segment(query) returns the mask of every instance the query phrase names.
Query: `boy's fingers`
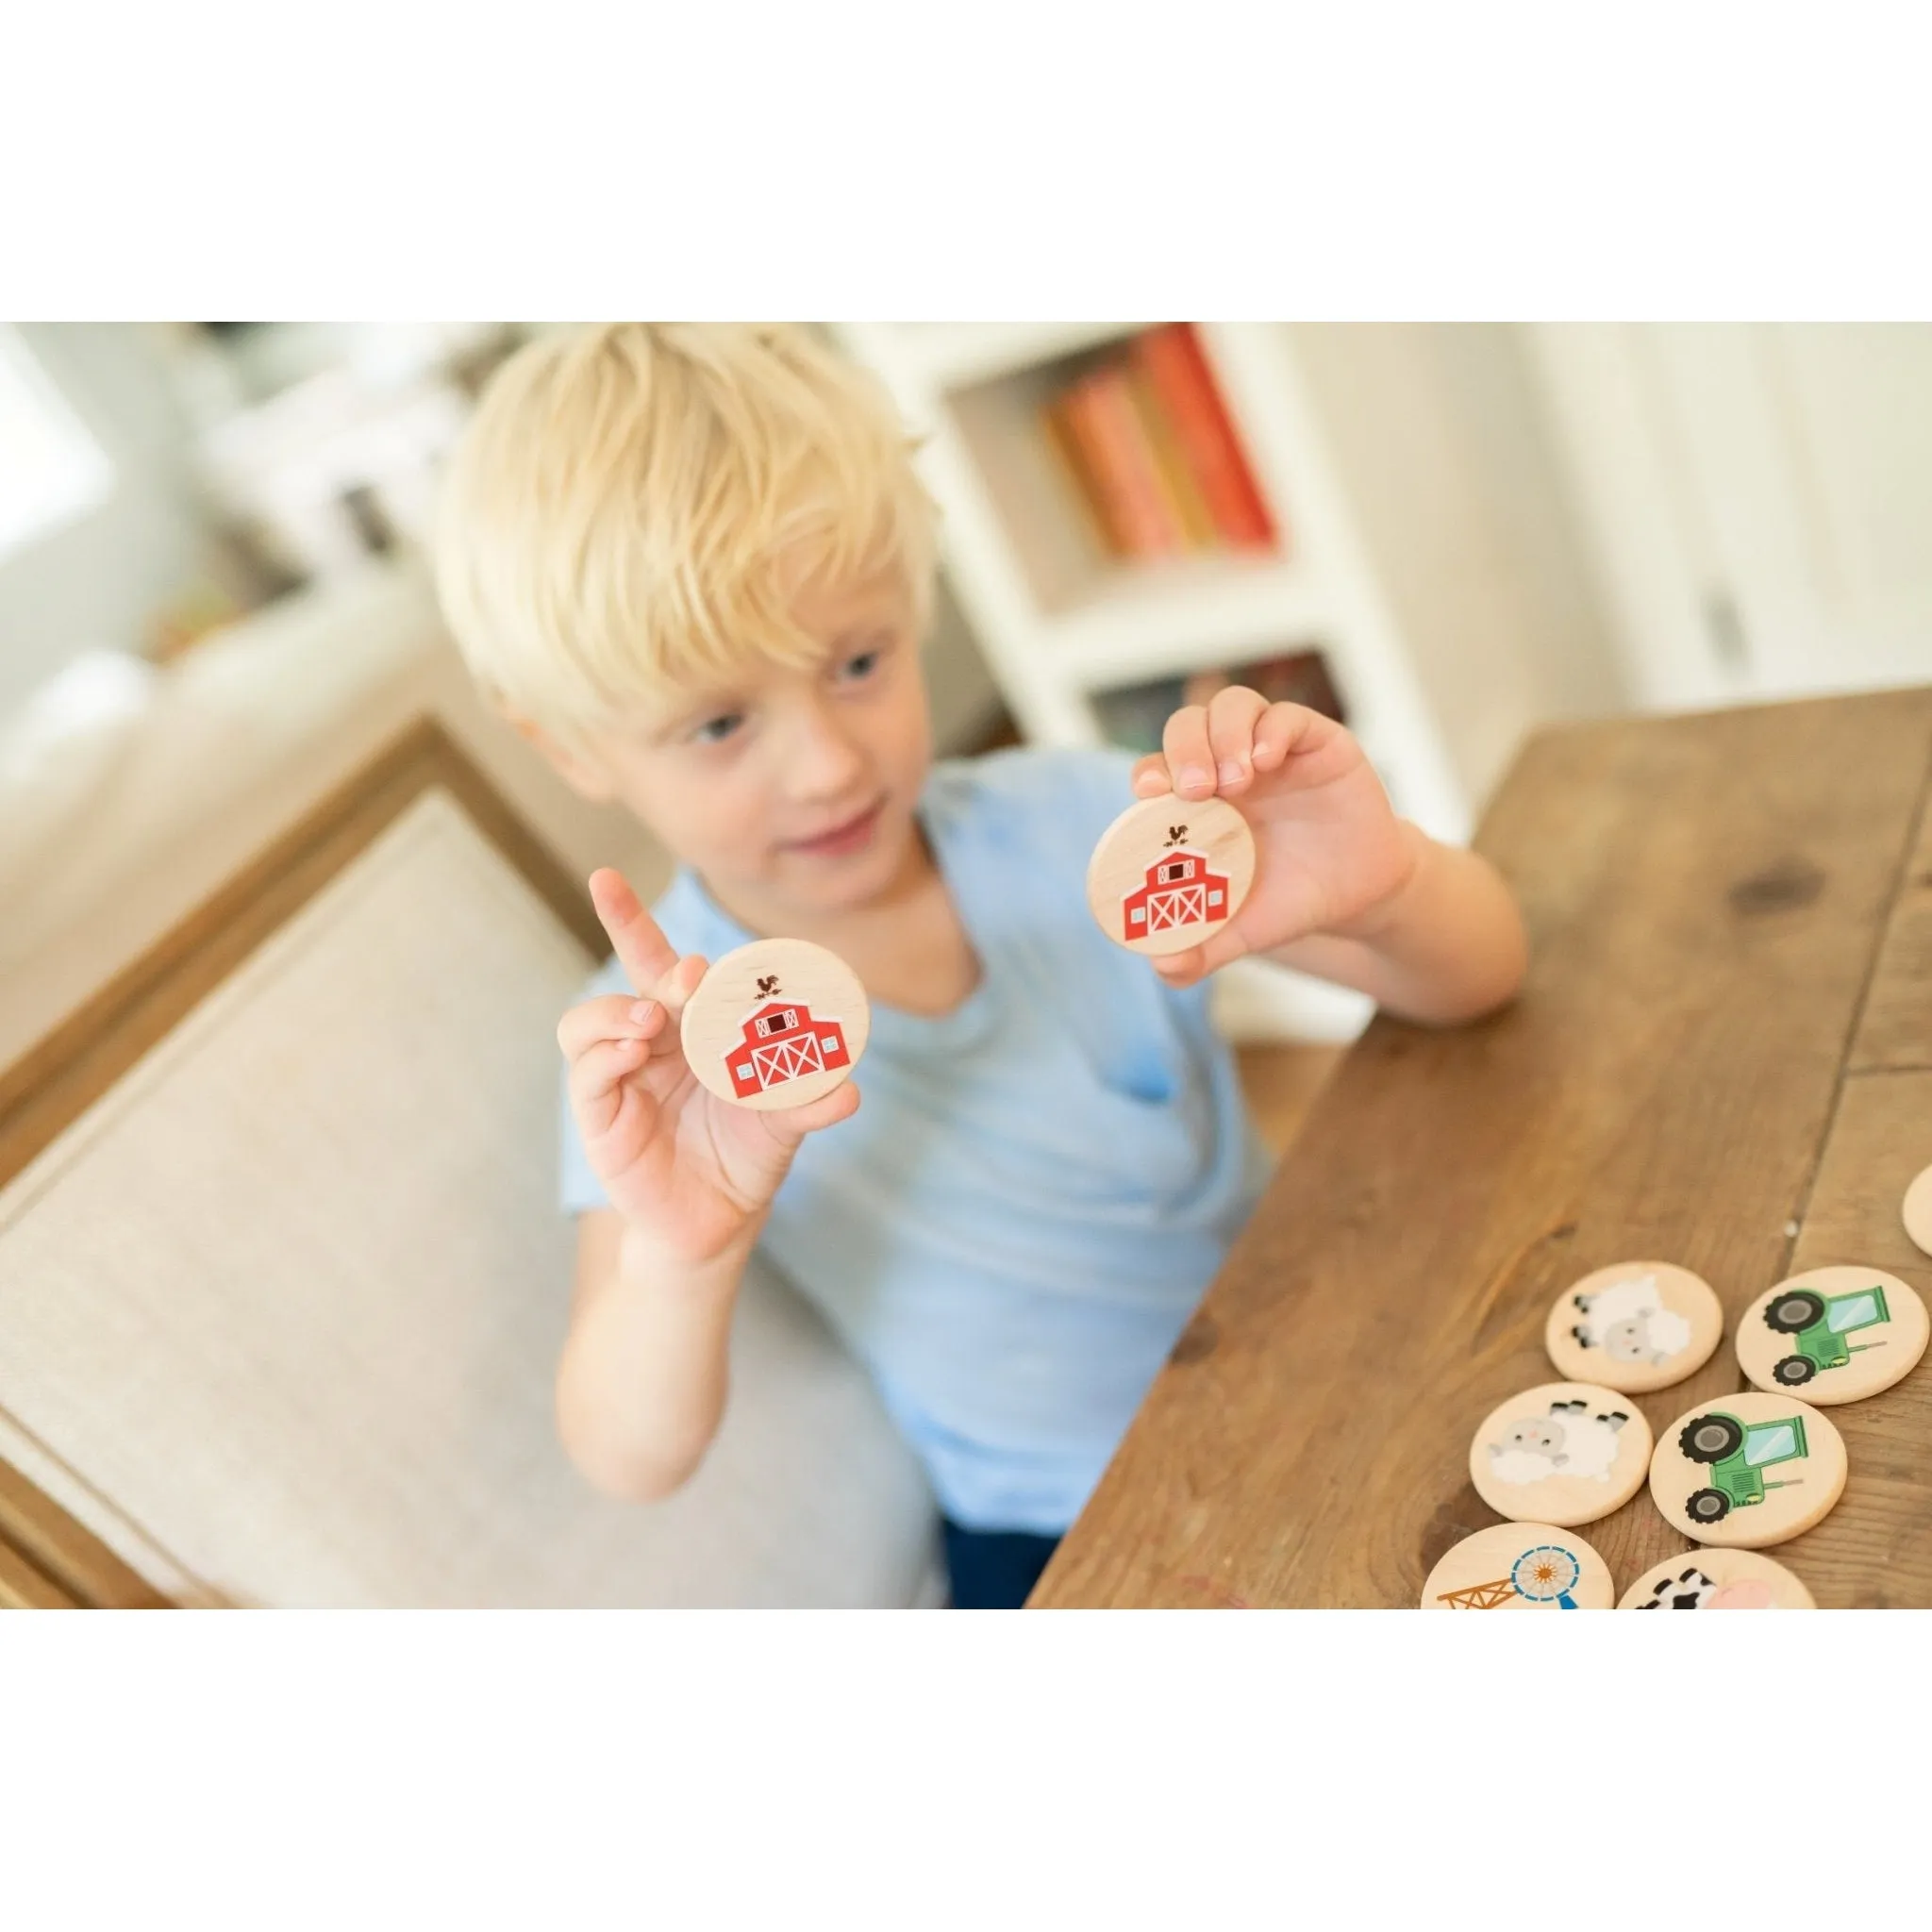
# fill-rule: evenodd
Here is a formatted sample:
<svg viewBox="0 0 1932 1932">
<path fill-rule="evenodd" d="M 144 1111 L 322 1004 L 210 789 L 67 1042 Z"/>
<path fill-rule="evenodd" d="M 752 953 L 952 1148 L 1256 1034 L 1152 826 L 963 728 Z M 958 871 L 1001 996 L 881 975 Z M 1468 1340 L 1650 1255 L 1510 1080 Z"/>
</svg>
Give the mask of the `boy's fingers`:
<svg viewBox="0 0 1932 1932">
<path fill-rule="evenodd" d="M 808 1134 L 837 1124 L 856 1113 L 859 1105 L 858 1089 L 850 1079 L 830 1091 L 801 1107 L 770 1111 L 761 1116 L 772 1132 L 789 1146 Z"/>
<path fill-rule="evenodd" d="M 592 905 L 634 989 L 640 993 L 652 993 L 657 982 L 675 967 L 677 955 L 621 874 L 612 868 L 601 868 L 591 875 L 589 885 Z"/>
<path fill-rule="evenodd" d="M 568 1076 L 568 1090 L 573 1108 L 587 1135 L 597 1136 L 608 1131 L 622 1102 L 622 1081 L 643 1063 L 648 1054 L 647 1043 L 640 1040 L 603 1041 L 591 1046 L 573 1062 Z"/>
<path fill-rule="evenodd" d="M 1252 775 L 1256 727 L 1270 707 L 1260 693 L 1241 685 L 1231 685 L 1215 693 L 1207 708 L 1207 732 L 1214 762 L 1218 786 L 1223 791 L 1245 786 Z"/>
<path fill-rule="evenodd" d="M 659 981 L 654 997 L 641 998 L 631 994 L 602 995 L 583 1002 L 567 1011 L 558 1024 L 558 1041 L 562 1054 L 573 1064 L 601 1045 L 641 1042 L 648 1051 L 633 1057 L 631 1065 L 641 1065 L 646 1058 L 667 1057 L 682 1051 L 678 1022 L 690 995 L 708 969 L 702 956 L 683 957 Z"/>
<path fill-rule="evenodd" d="M 1164 728 L 1162 752 L 1138 759 L 1130 777 L 1137 798 L 1153 798 L 1169 790 L 1183 797 L 1204 798 L 1221 790 L 1239 790 L 1253 777 L 1258 724 L 1270 710 L 1268 701 L 1250 688 L 1232 684 L 1216 692 L 1207 706 L 1184 706 L 1170 716 Z"/>
<path fill-rule="evenodd" d="M 1151 960 L 1160 980 L 1179 990 L 1191 986 L 1202 976 L 1205 969 L 1201 962 L 1201 948 L 1191 948 L 1185 952 L 1157 957 Z"/>
<path fill-rule="evenodd" d="M 1247 953 L 1247 944 L 1240 933 L 1224 929 L 1216 933 L 1203 945 L 1169 955 L 1154 957 L 1152 962 L 1163 981 L 1177 988 L 1191 986 L 1205 976 Z"/>
<path fill-rule="evenodd" d="M 1214 761 L 1207 726 L 1207 712 L 1202 706 L 1182 707 L 1169 717 L 1164 730 L 1162 750 L 1177 796 L 1202 798 L 1211 795 L 1215 789 Z"/>
<path fill-rule="evenodd" d="M 1281 701 L 1269 707 L 1255 728 L 1253 758 L 1257 769 L 1272 770 L 1285 764 L 1292 755 L 1313 749 L 1333 727 L 1332 722 L 1307 707 Z"/>
<path fill-rule="evenodd" d="M 704 956 L 690 955 L 677 958 L 651 990 L 653 998 L 663 1006 L 672 1020 L 681 1020 L 683 1009 L 709 969 Z"/>
<path fill-rule="evenodd" d="M 598 1041 L 634 1037 L 650 1038 L 663 1025 L 662 1003 L 639 1000 L 634 994 L 603 995 L 583 1002 L 568 1010 L 559 1021 L 557 1032 L 558 1047 L 566 1058 L 573 1059 Z"/>
</svg>

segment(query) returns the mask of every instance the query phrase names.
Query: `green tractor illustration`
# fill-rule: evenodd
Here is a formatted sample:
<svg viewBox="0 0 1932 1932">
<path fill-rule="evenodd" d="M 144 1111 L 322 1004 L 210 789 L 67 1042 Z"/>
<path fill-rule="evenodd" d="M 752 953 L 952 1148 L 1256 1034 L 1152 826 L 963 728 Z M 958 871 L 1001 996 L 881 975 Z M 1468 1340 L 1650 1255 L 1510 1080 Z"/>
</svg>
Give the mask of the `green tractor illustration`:
<svg viewBox="0 0 1932 1932">
<path fill-rule="evenodd" d="M 1844 1338 L 1858 1330 L 1889 1322 L 1889 1308 L 1882 1285 L 1830 1298 L 1807 1289 L 1794 1289 L 1775 1296 L 1765 1309 L 1763 1320 L 1774 1331 L 1791 1338 L 1797 1352 L 1779 1360 L 1773 1368 L 1773 1377 L 1782 1386 L 1797 1388 L 1810 1381 L 1819 1372 L 1845 1366 L 1852 1353 L 1885 1343 L 1850 1343 Z"/>
<path fill-rule="evenodd" d="M 1700 1525 L 1716 1524 L 1734 1509 L 1762 1503 L 1767 1491 L 1803 1481 L 1802 1477 L 1767 1481 L 1762 1473 L 1768 1467 L 1807 1456 L 1805 1424 L 1800 1416 L 1750 1425 L 1726 1412 L 1715 1411 L 1694 1416 L 1679 1432 L 1678 1446 L 1687 1457 L 1707 1467 L 1711 1486 L 1694 1491 L 1684 1505 L 1691 1522 Z"/>
</svg>

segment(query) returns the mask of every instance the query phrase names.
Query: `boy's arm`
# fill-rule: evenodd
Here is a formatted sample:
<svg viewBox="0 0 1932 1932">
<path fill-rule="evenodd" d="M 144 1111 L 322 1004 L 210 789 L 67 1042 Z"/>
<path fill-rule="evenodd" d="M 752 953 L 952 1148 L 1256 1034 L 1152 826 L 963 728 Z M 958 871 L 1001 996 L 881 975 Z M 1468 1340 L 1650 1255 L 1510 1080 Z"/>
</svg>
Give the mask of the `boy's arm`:
<svg viewBox="0 0 1932 1932">
<path fill-rule="evenodd" d="M 590 1480 L 608 1493 L 641 1500 L 666 1495 L 694 1472 L 718 1425 L 726 1390 L 728 1330 L 737 1287 L 774 1197 L 804 1136 L 851 1116 L 860 1103 L 853 1081 L 803 1106 L 760 1111 L 730 1106 L 699 1084 L 683 1057 L 678 1021 L 706 967 L 699 956 L 678 956 L 621 875 L 606 869 L 591 876 L 591 898 L 633 991 L 587 999 L 563 1016 L 557 1037 L 567 1065 L 567 1092 L 585 1158 L 609 1205 L 579 1215 L 578 1266 L 573 1317 L 557 1377 L 558 1421 L 565 1448 Z"/>
<path fill-rule="evenodd" d="M 1428 1024 L 1474 1019 L 1513 998 L 1526 970 L 1526 941 L 1519 909 L 1501 875 L 1480 856 L 1439 843 L 1395 814 L 1357 742 L 1342 725 L 1302 706 L 1269 702 L 1250 689 L 1231 687 L 1169 718 L 1161 750 L 1135 766 L 1137 796 L 1224 797 L 1247 818 L 1256 840 L 1255 882 L 1239 912 L 1201 946 L 1152 961 L 1168 982 L 1185 986 L 1243 954 L 1257 953 L 1367 992 L 1391 1013 Z"/>
<path fill-rule="evenodd" d="M 1408 822 L 1397 822 L 1417 854 L 1412 874 L 1387 900 L 1350 924 L 1293 941 L 1267 951 L 1262 957 L 1365 992 L 1391 1014 L 1424 1024 L 1455 1024 L 1480 1016 L 1507 1003 L 1519 990 L 1527 965 L 1526 940 L 1520 913 L 1507 885 L 1488 860 L 1470 851 L 1439 843 Z"/>
<path fill-rule="evenodd" d="M 556 1377 L 558 1434 L 574 1463 L 599 1491 L 625 1500 L 656 1501 L 673 1492 L 694 1473 L 720 1424 L 728 1384 L 728 1340 L 736 1294 L 751 1249 L 749 1238 L 704 1262 L 686 1262 L 654 1250 L 649 1237 L 612 1209 L 580 1213 L 572 1319 Z"/>
</svg>

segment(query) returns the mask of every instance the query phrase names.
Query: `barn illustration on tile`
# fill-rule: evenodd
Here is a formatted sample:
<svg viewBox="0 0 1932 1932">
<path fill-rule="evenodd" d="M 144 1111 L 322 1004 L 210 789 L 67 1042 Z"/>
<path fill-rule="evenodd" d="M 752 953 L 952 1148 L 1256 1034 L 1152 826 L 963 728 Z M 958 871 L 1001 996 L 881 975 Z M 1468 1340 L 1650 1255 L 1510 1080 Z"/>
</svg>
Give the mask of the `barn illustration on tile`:
<svg viewBox="0 0 1932 1932">
<path fill-rule="evenodd" d="M 1210 869 L 1206 853 L 1186 844 L 1187 825 L 1170 825 L 1168 841 L 1159 856 L 1146 868 L 1143 883 L 1123 897 L 1124 937 L 1131 941 L 1194 924 L 1214 924 L 1229 914 L 1228 877 Z"/>
<path fill-rule="evenodd" d="M 763 1000 L 741 1023 L 741 1043 L 724 1056 L 735 1091 L 747 1094 L 761 1091 L 810 1074 L 845 1067 L 851 1063 L 842 1028 L 838 1019 L 816 1019 L 806 1003 L 783 998 L 774 976 L 760 977 L 757 988 Z"/>
</svg>

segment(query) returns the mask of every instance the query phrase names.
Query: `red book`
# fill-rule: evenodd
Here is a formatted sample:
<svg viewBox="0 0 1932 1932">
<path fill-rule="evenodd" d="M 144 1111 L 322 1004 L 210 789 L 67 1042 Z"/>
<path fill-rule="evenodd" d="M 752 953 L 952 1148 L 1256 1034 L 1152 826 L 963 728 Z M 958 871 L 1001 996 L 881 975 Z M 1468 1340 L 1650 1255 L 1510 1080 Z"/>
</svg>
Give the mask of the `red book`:
<svg viewBox="0 0 1932 1932">
<path fill-rule="evenodd" d="M 1149 331 L 1135 339 L 1128 352 L 1144 370 L 1165 409 L 1219 529 L 1228 543 L 1248 547 L 1268 547 L 1276 542 L 1276 533 L 1192 325 L 1175 322 Z"/>
<path fill-rule="evenodd" d="M 1079 458 L 1080 470 L 1109 539 L 1109 547 L 1118 555 L 1129 558 L 1143 555 L 1147 535 L 1133 500 L 1117 471 L 1111 442 L 1101 425 L 1094 406 L 1091 377 L 1084 377 L 1071 383 L 1056 403 L 1058 418 Z"/>
<path fill-rule="evenodd" d="M 1180 554 L 1187 547 L 1186 532 L 1160 477 L 1158 458 L 1133 400 L 1127 368 L 1113 362 L 1076 381 L 1069 398 L 1085 446 L 1091 450 L 1110 499 L 1120 509 L 1124 532 L 1135 556 L 1150 557 Z"/>
</svg>

